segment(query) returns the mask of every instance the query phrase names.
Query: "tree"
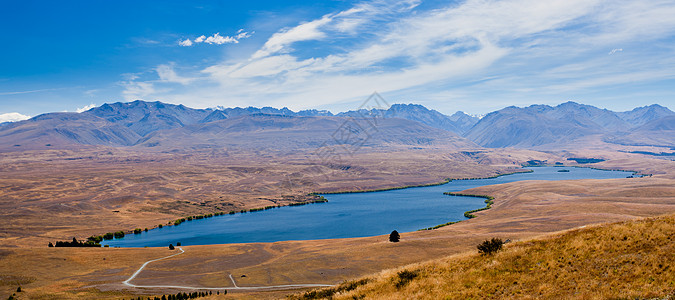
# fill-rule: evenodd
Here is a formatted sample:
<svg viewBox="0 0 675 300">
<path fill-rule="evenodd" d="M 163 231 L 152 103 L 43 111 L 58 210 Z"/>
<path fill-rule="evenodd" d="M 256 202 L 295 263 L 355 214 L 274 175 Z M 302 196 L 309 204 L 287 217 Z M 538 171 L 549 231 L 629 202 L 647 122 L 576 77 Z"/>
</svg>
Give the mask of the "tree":
<svg viewBox="0 0 675 300">
<path fill-rule="evenodd" d="M 54 247 L 54 246 L 52 242 L 49 242 L 48 247 Z"/>
<path fill-rule="evenodd" d="M 22 290 L 20 286 L 19 286 L 16 291 L 17 292 L 22 292 Z"/>
<path fill-rule="evenodd" d="M 502 239 L 497 238 L 493 238 L 490 240 L 486 240 L 477 246 L 477 248 L 480 254 L 485 255 L 491 255 L 502 249 L 503 243 Z"/>
<path fill-rule="evenodd" d="M 178 241 L 176 246 L 181 246 L 181 243 L 179 242 Z"/>
<path fill-rule="evenodd" d="M 174 250 L 175 248 L 172 243 L 171 245 L 170 243 L 169 248 L 170 250 Z"/>
<path fill-rule="evenodd" d="M 392 242 L 399 242 L 400 240 L 400 234 L 395 230 L 394 230 L 390 233 L 389 237 L 389 241 Z"/>
</svg>

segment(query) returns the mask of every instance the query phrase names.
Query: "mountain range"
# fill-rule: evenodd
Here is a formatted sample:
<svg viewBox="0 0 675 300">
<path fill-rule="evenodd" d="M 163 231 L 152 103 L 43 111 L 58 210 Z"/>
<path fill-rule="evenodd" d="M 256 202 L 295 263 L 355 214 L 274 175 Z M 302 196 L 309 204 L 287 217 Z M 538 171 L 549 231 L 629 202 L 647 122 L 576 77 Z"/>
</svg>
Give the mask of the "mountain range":
<svg viewBox="0 0 675 300">
<path fill-rule="evenodd" d="M 0 150 L 6 151 L 98 145 L 121 147 L 154 148 L 183 148 L 235 147 L 252 148 L 277 147 L 286 149 L 315 148 L 328 141 L 333 144 L 345 143 L 358 146 L 379 147 L 395 145 L 433 147 L 475 148 L 479 146 L 492 148 L 511 147 L 525 148 L 562 146 L 583 139 L 595 139 L 606 142 L 628 145 L 642 145 L 675 146 L 675 113 L 665 107 L 656 104 L 637 108 L 624 112 L 615 112 L 569 101 L 558 106 L 536 105 L 521 108 L 512 106 L 488 114 L 482 118 L 473 117 L 460 111 L 450 116 L 417 104 L 396 104 L 386 109 L 357 110 L 334 114 L 325 110 L 306 110 L 295 112 L 287 108 L 280 109 L 269 107 L 194 109 L 186 106 L 136 100 L 132 102 L 105 104 L 81 113 L 46 113 L 24 121 L 0 124 Z"/>
</svg>

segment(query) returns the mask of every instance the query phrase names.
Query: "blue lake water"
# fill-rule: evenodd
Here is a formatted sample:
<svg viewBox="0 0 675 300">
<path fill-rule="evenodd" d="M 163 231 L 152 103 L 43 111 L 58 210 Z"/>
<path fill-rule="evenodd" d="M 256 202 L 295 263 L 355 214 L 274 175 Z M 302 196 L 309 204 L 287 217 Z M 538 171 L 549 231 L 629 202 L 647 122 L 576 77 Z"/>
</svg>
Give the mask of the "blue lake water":
<svg viewBox="0 0 675 300">
<path fill-rule="evenodd" d="M 393 230 L 401 232 L 410 232 L 444 223 L 466 219 L 463 215 L 465 211 L 485 207 L 484 198 L 447 196 L 443 192 L 456 192 L 477 187 L 526 180 L 560 180 L 624 178 L 632 174 L 627 172 L 598 170 L 587 168 L 553 167 L 534 167 L 532 173 L 520 173 L 487 179 L 465 180 L 455 180 L 443 185 L 376 192 L 323 195 L 328 199 L 328 203 L 319 203 L 302 206 L 284 207 L 249 213 L 218 216 L 200 220 L 187 221 L 177 226 L 168 226 L 137 234 L 128 234 L 124 238 L 105 241 L 101 244 L 123 247 L 166 246 L 179 242 L 183 245 L 198 245 L 236 243 L 264 242 L 360 237 L 388 234 Z M 557 172 L 563 169 L 570 172 Z"/>
</svg>

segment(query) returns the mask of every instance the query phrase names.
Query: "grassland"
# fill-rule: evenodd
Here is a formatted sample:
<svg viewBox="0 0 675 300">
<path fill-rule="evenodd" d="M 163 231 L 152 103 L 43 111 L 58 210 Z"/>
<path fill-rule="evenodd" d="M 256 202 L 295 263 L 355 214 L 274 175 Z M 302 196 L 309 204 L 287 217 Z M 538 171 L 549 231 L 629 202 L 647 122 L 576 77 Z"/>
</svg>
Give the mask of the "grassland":
<svg viewBox="0 0 675 300">
<path fill-rule="evenodd" d="M 493 255 L 480 255 L 475 252 L 451 256 L 443 259 L 391 269 L 332 288 L 298 294 L 292 297 L 298 299 L 487 299 L 610 299 L 662 298 L 675 296 L 675 239 L 675 214 L 662 217 L 636 220 L 572 230 L 540 239 L 506 244 L 505 249 Z"/>
<path fill-rule="evenodd" d="M 56 151 L 27 154 L 0 154 L 0 213 L 7 221 L 0 226 L 0 299 L 12 294 L 20 283 L 24 299 L 126 298 L 178 292 L 174 290 L 131 289 L 120 284 L 147 260 L 167 256 L 168 248 L 116 249 L 46 248 L 47 241 L 81 238 L 110 231 L 149 227 L 185 216 L 215 212 L 219 209 L 263 207 L 275 203 L 283 205 L 302 201 L 299 197 L 313 191 L 364 190 L 433 183 L 448 178 L 463 178 L 491 176 L 511 170 L 520 162 L 531 160 L 564 161 L 564 156 L 607 158 L 596 167 L 611 169 L 637 170 L 653 177 L 606 180 L 544 181 L 518 182 L 469 190 L 462 193 L 494 196 L 491 209 L 474 213 L 478 217 L 435 230 L 403 233 L 401 243 L 389 243 L 386 236 L 349 239 L 183 247 L 187 253 L 148 266 L 135 280 L 136 284 L 174 284 L 205 287 L 231 287 L 228 275 L 233 274 L 240 286 L 256 286 L 307 283 L 335 284 L 388 269 L 474 251 L 475 244 L 492 237 L 523 241 L 591 224 L 626 221 L 675 212 L 675 162 L 634 154 L 597 150 L 574 153 L 546 153 L 516 150 L 492 150 L 470 154 L 429 150 L 357 154 L 340 166 L 320 165 L 333 173 L 327 177 L 302 174 L 313 165 L 301 154 L 290 154 L 281 159 L 277 156 L 213 153 L 174 154 L 158 153 L 151 155 L 133 152 L 94 152 Z M 232 291 L 228 298 L 283 298 L 288 291 L 263 292 Z"/>
</svg>

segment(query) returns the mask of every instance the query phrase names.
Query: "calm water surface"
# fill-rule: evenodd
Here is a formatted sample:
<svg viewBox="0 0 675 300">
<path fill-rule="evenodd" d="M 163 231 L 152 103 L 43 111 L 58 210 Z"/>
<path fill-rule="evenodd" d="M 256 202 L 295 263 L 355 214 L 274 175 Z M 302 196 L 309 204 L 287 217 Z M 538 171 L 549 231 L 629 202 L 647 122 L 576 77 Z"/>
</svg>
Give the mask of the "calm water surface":
<svg viewBox="0 0 675 300">
<path fill-rule="evenodd" d="M 473 197 L 453 197 L 442 194 L 446 192 L 455 192 L 482 186 L 526 180 L 559 180 L 624 178 L 632 174 L 627 172 L 595 170 L 587 168 L 535 167 L 532 173 L 521 173 L 488 179 L 468 180 L 456 180 L 444 185 L 377 192 L 324 195 L 330 202 L 312 204 L 303 206 L 285 207 L 250 213 L 220 216 L 199 220 L 187 221 L 179 225 L 155 229 L 139 234 L 130 234 L 121 239 L 106 241 L 102 244 L 124 247 L 165 246 L 179 242 L 183 245 L 197 245 L 322 239 L 360 237 L 388 234 L 394 229 L 400 232 L 408 232 L 466 218 L 462 215 L 466 211 L 484 207 L 484 199 Z M 570 172 L 557 172 L 562 169 Z"/>
</svg>

